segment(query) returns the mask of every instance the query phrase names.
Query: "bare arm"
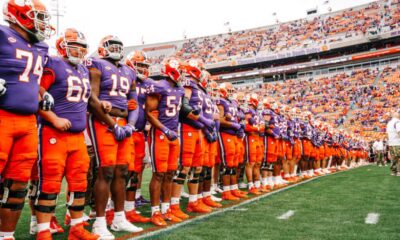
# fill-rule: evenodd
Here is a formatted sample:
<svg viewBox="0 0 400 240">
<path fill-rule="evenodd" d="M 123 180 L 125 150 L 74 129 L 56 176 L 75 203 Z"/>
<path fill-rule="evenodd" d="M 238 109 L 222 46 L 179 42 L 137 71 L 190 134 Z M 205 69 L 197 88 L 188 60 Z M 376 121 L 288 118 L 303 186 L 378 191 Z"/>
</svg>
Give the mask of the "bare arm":
<svg viewBox="0 0 400 240">
<path fill-rule="evenodd" d="M 101 102 L 98 97 L 100 92 L 100 85 L 101 73 L 98 69 L 92 68 L 90 68 L 90 75 L 91 91 L 91 95 L 89 101 L 90 112 L 94 114 L 94 115 L 98 120 L 103 122 L 107 124 L 108 126 L 113 127 L 114 127 L 116 123 L 114 121 L 110 116 L 109 114 L 105 113 Z"/>
</svg>

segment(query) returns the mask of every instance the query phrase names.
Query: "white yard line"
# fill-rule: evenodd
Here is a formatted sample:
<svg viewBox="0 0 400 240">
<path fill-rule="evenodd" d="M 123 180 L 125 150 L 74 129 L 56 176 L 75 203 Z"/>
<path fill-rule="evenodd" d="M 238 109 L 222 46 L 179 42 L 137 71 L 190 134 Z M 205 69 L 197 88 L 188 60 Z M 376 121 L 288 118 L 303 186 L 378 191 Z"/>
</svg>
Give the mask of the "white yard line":
<svg viewBox="0 0 400 240">
<path fill-rule="evenodd" d="M 367 217 L 365 219 L 365 223 L 368 224 L 376 224 L 378 223 L 380 214 L 376 213 L 368 213 Z"/>
<path fill-rule="evenodd" d="M 285 213 L 277 217 L 277 219 L 283 220 L 287 220 L 288 219 L 294 215 L 295 211 L 291 210 L 290 210 Z"/>
</svg>

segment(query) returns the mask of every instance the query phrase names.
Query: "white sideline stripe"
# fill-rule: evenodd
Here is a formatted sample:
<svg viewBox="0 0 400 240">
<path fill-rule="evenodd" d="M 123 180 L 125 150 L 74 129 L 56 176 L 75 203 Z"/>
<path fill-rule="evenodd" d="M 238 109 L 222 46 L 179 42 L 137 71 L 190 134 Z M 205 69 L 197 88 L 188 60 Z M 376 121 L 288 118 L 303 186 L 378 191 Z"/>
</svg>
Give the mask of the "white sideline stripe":
<svg viewBox="0 0 400 240">
<path fill-rule="evenodd" d="M 229 210 L 233 211 L 246 211 L 249 209 L 245 208 L 236 208 L 232 209 Z"/>
<path fill-rule="evenodd" d="M 365 219 L 365 223 L 368 224 L 376 224 L 378 223 L 380 214 L 376 213 L 368 213 L 367 217 Z"/>
<path fill-rule="evenodd" d="M 288 219 L 292 216 L 294 215 L 295 211 L 291 210 L 290 210 L 285 213 L 277 217 L 277 219 L 283 220 L 287 220 Z"/>
<path fill-rule="evenodd" d="M 233 209 L 238 208 L 253 202 L 258 201 L 262 199 L 272 195 L 292 188 L 318 179 L 322 177 L 332 176 L 333 175 L 346 172 L 352 169 L 337 172 L 312 178 L 277 190 L 266 194 L 265 195 L 261 195 L 240 203 L 236 205 L 218 210 L 212 212 L 208 214 L 198 216 L 194 218 L 167 227 L 159 230 L 153 231 L 137 236 L 127 239 L 129 240 L 142 239 L 158 235 L 187 225 L 197 221 L 203 220 L 212 216 L 220 214 L 229 211 Z M 359 167 L 364 167 L 363 165 Z M 354 170 L 358 168 L 353 168 Z M 369 165 L 364 165 L 367 166 Z"/>
</svg>

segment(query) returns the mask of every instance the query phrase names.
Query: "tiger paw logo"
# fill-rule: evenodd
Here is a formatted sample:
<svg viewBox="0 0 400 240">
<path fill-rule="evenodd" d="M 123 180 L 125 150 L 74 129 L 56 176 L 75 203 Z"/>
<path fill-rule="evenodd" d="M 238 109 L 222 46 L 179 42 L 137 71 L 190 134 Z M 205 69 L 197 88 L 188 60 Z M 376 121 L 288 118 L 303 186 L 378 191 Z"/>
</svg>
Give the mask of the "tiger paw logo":
<svg viewBox="0 0 400 240">
<path fill-rule="evenodd" d="M 57 141 L 56 138 L 50 138 L 49 140 L 50 144 L 54 145 L 54 143 L 55 145 Z"/>
<path fill-rule="evenodd" d="M 15 43 L 18 41 L 13 37 L 9 37 L 8 40 L 10 43 Z"/>
</svg>

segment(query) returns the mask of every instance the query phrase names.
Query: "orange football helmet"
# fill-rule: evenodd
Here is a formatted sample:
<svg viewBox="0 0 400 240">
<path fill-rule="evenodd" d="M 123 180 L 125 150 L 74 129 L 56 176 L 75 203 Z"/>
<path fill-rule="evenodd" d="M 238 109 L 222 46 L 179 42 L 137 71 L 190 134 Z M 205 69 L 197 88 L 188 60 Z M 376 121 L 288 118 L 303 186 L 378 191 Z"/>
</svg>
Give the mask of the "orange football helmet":
<svg viewBox="0 0 400 240">
<path fill-rule="evenodd" d="M 258 94 L 254 93 L 251 93 L 248 100 L 248 104 L 256 108 L 258 107 L 259 102 L 258 98 Z"/>
<path fill-rule="evenodd" d="M 185 61 L 184 65 L 185 69 L 185 72 L 191 76 L 192 77 L 199 81 L 201 78 L 202 72 L 205 68 L 205 64 L 204 64 L 203 60 L 199 59 L 190 59 L 186 61 Z"/>
<path fill-rule="evenodd" d="M 211 97 L 214 98 L 218 98 L 219 96 L 219 88 L 218 84 L 214 81 L 210 81 L 209 85 L 208 86 L 208 92 L 209 92 Z"/>
<path fill-rule="evenodd" d="M 228 97 L 228 88 L 227 84 L 229 84 L 225 82 L 223 83 L 222 83 L 219 85 L 218 92 L 219 93 L 221 97 L 226 98 Z"/>
<path fill-rule="evenodd" d="M 56 40 L 56 48 L 59 55 L 68 60 L 71 64 L 76 65 L 81 64 L 84 59 L 87 53 L 87 49 L 88 45 L 84 34 L 72 28 L 68 28 L 63 35 Z"/>
<path fill-rule="evenodd" d="M 263 105 L 265 109 L 271 109 L 271 105 L 275 102 L 274 99 L 273 99 L 269 97 L 265 97 L 263 100 Z"/>
<path fill-rule="evenodd" d="M 151 63 L 146 54 L 144 51 L 136 50 L 137 51 L 130 52 L 127 57 L 125 61 L 126 64 L 137 72 L 137 76 L 142 80 L 144 80 L 148 78 L 150 74 L 149 68 Z"/>
<path fill-rule="evenodd" d="M 174 57 L 165 58 L 162 64 L 161 73 L 165 76 L 167 76 L 173 80 L 173 81 L 178 83 L 181 79 L 182 75 L 182 66 L 181 62 L 178 58 Z"/>
<path fill-rule="evenodd" d="M 4 4 L 3 11 L 3 15 L 5 21 L 16 24 L 29 34 L 34 37 L 38 41 L 43 41 L 50 38 L 55 32 L 53 27 L 50 25 L 50 21 L 51 17 L 45 6 L 41 1 L 37 0 L 9 0 Z"/>
<path fill-rule="evenodd" d="M 123 44 L 121 40 L 116 36 L 110 35 L 108 35 L 101 40 L 98 49 L 98 53 L 101 59 L 102 58 L 108 58 L 117 61 L 121 60 L 123 57 Z"/>
</svg>

